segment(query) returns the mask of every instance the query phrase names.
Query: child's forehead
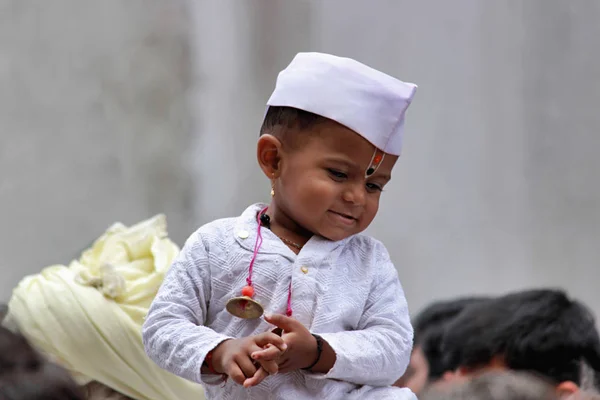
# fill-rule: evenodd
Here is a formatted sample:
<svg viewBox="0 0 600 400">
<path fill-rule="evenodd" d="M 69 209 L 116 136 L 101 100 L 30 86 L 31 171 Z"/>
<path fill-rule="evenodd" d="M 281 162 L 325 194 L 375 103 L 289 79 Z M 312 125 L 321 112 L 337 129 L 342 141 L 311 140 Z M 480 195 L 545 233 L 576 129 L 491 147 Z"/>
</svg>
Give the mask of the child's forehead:
<svg viewBox="0 0 600 400">
<path fill-rule="evenodd" d="M 319 124 L 312 128 L 310 144 L 306 149 L 307 153 L 317 156 L 339 164 L 344 164 L 362 169 L 366 171 L 371 167 L 375 168 L 369 175 L 374 173 L 381 166 L 381 172 L 384 176 L 389 177 L 392 169 L 398 157 L 384 153 L 360 135 L 352 130 L 334 121 L 327 121 Z"/>
<path fill-rule="evenodd" d="M 313 145 L 332 151 L 343 153 L 348 153 L 354 155 L 362 153 L 369 157 L 377 150 L 375 146 L 358 133 L 332 120 L 327 120 L 315 125 L 311 129 L 311 136 L 314 138 Z"/>
</svg>

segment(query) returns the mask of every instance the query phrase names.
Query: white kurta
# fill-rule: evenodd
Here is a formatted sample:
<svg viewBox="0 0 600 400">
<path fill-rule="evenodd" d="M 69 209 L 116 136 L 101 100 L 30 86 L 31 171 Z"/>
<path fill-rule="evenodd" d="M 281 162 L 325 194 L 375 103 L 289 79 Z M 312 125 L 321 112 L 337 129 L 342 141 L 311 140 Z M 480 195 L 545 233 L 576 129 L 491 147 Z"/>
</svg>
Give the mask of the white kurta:
<svg viewBox="0 0 600 400">
<path fill-rule="evenodd" d="M 203 226 L 190 237 L 169 271 L 150 309 L 143 327 L 143 339 L 147 353 L 159 366 L 175 374 L 204 385 L 208 399 L 412 399 L 416 397 L 408 390 L 390 387 L 404 372 L 409 362 L 413 336 L 406 300 L 397 273 L 384 246 L 373 238 L 359 235 L 335 242 L 316 236 L 310 239 L 297 256 L 279 238 L 266 228 L 261 229 L 263 242 L 254 265 L 253 280 L 256 300 L 262 304 L 266 313 L 285 313 L 290 279 L 292 283 L 291 303 L 294 317 L 330 344 L 338 357 L 333 367 L 326 375 L 299 371 L 270 376 L 256 387 L 246 389 L 230 380 L 223 386 L 214 375 L 201 374 L 201 366 L 207 353 L 225 339 L 246 337 L 272 330 L 273 326 L 261 319 L 245 320 L 229 315 L 224 306 L 230 298 L 238 296 L 245 285 L 258 227 L 256 216 L 263 205 L 252 205 L 240 217 L 218 220 Z"/>
</svg>

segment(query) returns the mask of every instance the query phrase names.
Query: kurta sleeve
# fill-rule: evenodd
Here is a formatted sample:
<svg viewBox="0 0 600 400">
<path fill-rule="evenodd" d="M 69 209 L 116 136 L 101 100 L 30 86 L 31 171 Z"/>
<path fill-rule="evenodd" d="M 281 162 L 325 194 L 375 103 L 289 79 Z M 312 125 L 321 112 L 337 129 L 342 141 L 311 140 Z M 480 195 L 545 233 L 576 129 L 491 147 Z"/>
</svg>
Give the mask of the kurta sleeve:
<svg viewBox="0 0 600 400">
<path fill-rule="evenodd" d="M 404 372 L 408 365 L 412 349 L 413 329 L 410 320 L 406 299 L 395 268 L 382 244 L 382 249 L 378 251 L 377 270 L 357 330 L 333 333 L 318 333 L 332 348 L 336 354 L 336 361 L 332 369 L 326 374 L 310 374 L 315 377 L 341 380 L 361 385 L 384 386 L 393 384 Z"/>
<path fill-rule="evenodd" d="M 207 353 L 229 337 L 218 333 L 204 325 L 210 296 L 211 279 L 208 252 L 198 231 L 189 238 L 167 273 L 165 279 L 150 308 L 142 329 L 143 342 L 147 355 L 162 368 L 191 381 L 208 384 L 219 384 L 220 376 L 201 374 L 201 367 Z"/>
</svg>

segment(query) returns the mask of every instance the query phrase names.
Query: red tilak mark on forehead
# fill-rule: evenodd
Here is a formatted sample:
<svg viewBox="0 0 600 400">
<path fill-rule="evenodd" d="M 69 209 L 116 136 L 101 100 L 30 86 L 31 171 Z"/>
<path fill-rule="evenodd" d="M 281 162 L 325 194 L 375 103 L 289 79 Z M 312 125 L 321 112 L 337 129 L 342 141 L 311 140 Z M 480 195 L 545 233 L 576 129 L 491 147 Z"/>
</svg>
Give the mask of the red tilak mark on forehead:
<svg viewBox="0 0 600 400">
<path fill-rule="evenodd" d="M 372 175 L 376 172 L 383 160 L 385 156 L 385 153 L 377 149 L 376 149 L 374 153 L 371 161 L 369 166 L 366 170 L 365 175 L 365 177 L 368 177 Z"/>
</svg>

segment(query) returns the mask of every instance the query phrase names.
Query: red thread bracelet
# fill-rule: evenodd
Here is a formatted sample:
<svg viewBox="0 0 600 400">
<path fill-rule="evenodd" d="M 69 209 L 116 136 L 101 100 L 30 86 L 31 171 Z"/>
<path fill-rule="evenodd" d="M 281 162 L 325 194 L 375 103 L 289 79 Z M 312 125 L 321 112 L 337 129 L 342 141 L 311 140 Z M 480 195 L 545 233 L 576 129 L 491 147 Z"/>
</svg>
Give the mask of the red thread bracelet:
<svg viewBox="0 0 600 400">
<path fill-rule="evenodd" d="M 222 376 L 222 380 L 224 385 L 226 383 L 228 378 L 227 374 L 223 373 L 217 373 L 213 365 L 213 359 L 212 361 L 213 356 L 213 352 L 212 350 L 207 353 L 207 354 L 204 360 L 203 365 L 205 365 L 209 370 L 211 374 L 220 375 Z"/>
<path fill-rule="evenodd" d="M 213 355 L 213 351 L 209 351 L 206 356 L 205 359 L 206 364 L 209 370 L 212 374 L 218 374 L 214 368 L 212 360 Z"/>
</svg>

